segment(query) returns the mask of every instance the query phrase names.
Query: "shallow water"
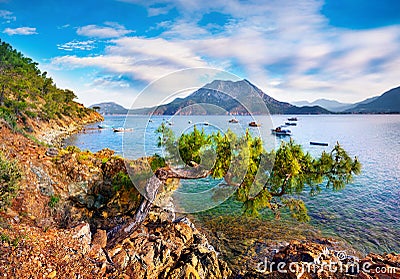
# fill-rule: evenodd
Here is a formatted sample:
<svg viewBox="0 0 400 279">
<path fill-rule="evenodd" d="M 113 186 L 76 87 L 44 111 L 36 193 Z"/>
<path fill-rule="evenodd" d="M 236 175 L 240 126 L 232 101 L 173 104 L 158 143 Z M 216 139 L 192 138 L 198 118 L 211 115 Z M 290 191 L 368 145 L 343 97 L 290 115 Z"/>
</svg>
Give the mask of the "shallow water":
<svg viewBox="0 0 400 279">
<path fill-rule="evenodd" d="M 337 141 L 347 150 L 350 155 L 358 157 L 363 166 L 361 175 L 357 176 L 352 184 L 346 186 L 344 190 L 337 192 L 326 190 L 314 197 L 302 195 L 309 209 L 309 214 L 312 219 L 311 224 L 322 230 L 325 234 L 332 234 L 342 238 L 363 252 L 400 252 L 400 244 L 398 240 L 400 231 L 400 115 L 319 115 L 315 116 L 299 116 L 297 126 L 288 127 L 293 133 L 292 138 L 313 155 L 318 155 L 324 150 L 330 150 Z M 157 136 L 154 132 L 163 120 L 170 120 L 174 123 L 171 127 L 177 135 L 193 127 L 194 122 L 208 131 L 217 130 L 225 131 L 228 127 L 238 133 L 244 132 L 252 118 L 248 116 L 238 116 L 239 124 L 228 124 L 229 116 L 176 116 L 172 118 L 165 116 L 155 116 L 150 123 L 148 116 L 131 116 L 126 119 L 122 116 L 106 116 L 104 123 L 114 127 L 124 126 L 135 130 L 133 132 L 115 133 L 110 129 L 100 130 L 90 130 L 70 137 L 65 143 L 94 151 L 107 147 L 128 158 L 136 158 L 163 152 L 157 146 Z M 250 128 L 252 133 L 261 135 L 266 143 L 267 148 L 275 148 L 280 141 L 269 133 L 271 127 L 283 124 L 288 116 L 280 116 L 260 117 L 255 120 L 263 125 L 259 128 Z M 179 190 L 180 193 L 206 193 L 210 186 L 218 182 L 206 179 L 199 182 L 185 182 Z M 189 196 L 193 202 L 201 206 L 207 195 Z M 309 141 L 317 141 L 329 143 L 328 147 L 310 146 Z M 228 210 L 236 207 L 228 202 L 220 207 Z M 96 123 L 88 127 L 97 127 Z M 205 121 L 211 125 L 205 126 Z"/>
</svg>

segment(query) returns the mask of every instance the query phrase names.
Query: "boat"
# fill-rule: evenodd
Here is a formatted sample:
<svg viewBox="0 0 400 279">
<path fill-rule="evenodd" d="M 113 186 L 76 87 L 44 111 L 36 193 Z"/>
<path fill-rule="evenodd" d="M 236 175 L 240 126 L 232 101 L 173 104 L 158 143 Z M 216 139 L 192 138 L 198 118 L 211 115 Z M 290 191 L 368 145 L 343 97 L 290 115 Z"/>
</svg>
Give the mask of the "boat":
<svg viewBox="0 0 400 279">
<path fill-rule="evenodd" d="M 228 122 L 231 123 L 238 123 L 239 121 L 235 118 L 230 119 Z"/>
<path fill-rule="evenodd" d="M 188 124 L 192 124 L 192 121 L 190 120 L 189 119 Z"/>
<path fill-rule="evenodd" d="M 208 126 L 209 126 L 209 121 L 208 123 L 207 121 L 203 123 L 203 125 Z"/>
<path fill-rule="evenodd" d="M 283 129 L 280 127 L 278 127 L 274 129 L 271 129 L 272 134 L 276 135 L 277 136 L 291 136 L 291 131 L 287 129 Z"/>
<path fill-rule="evenodd" d="M 285 125 L 290 126 L 295 126 L 298 124 L 294 122 L 285 122 Z"/>
<path fill-rule="evenodd" d="M 113 132 L 128 132 L 133 131 L 133 128 L 127 128 L 119 127 L 117 128 L 113 128 Z"/>
<path fill-rule="evenodd" d="M 298 121 L 297 117 L 290 117 L 292 118 L 288 118 L 288 121 Z"/>
<path fill-rule="evenodd" d="M 324 146 L 328 146 L 329 144 L 328 143 L 318 142 L 310 142 L 310 145 Z"/>
<path fill-rule="evenodd" d="M 98 129 L 104 129 L 111 128 L 109 125 L 103 124 L 99 124 L 98 127 Z"/>
<path fill-rule="evenodd" d="M 173 124 L 173 122 L 168 120 L 166 121 L 168 125 L 172 126 Z"/>
<path fill-rule="evenodd" d="M 254 121 L 253 121 L 249 123 L 249 126 L 252 127 L 259 127 L 262 125 L 258 123 L 257 123 Z"/>
</svg>

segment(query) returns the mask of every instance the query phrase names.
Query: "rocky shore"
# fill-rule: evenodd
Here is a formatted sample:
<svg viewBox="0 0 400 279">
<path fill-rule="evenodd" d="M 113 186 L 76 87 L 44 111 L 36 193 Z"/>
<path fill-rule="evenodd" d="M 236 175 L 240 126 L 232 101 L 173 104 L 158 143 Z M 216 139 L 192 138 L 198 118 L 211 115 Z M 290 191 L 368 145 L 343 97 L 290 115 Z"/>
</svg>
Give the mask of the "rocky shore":
<svg viewBox="0 0 400 279">
<path fill-rule="evenodd" d="M 186 217 L 173 218 L 173 214 L 154 208 L 144 223 L 134 232 L 120 243 L 110 248 L 106 248 L 108 231 L 132 217 L 139 203 L 140 194 L 127 178 L 124 159 L 115 155 L 110 149 L 92 153 L 72 147 L 61 149 L 56 146 L 59 138 L 77 130 L 83 123 L 59 123 L 44 124 L 36 134 L 38 140 L 53 146 L 45 145 L 10 130 L 7 125 L 0 123 L 0 148 L 10 160 L 16 160 L 23 174 L 18 195 L 4 212 L 0 212 L 0 278 L 7 278 L 368 278 L 400 278 L 400 255 L 392 254 L 363 256 L 331 239 L 326 239 L 311 235 L 300 238 L 292 236 L 287 238 L 270 241 L 276 233 L 272 223 L 269 229 L 263 227 L 257 228 L 255 221 L 246 220 L 251 235 L 242 234 L 238 230 L 236 239 L 231 236 L 235 228 L 235 219 L 228 219 L 224 222 L 209 224 L 221 229 L 212 231 L 206 226 L 196 226 Z M 342 265 L 342 270 L 332 270 L 329 266 L 336 263 Z M 46 125 L 53 127 L 53 132 L 48 132 Z M 221 224 L 231 224 L 224 229 Z M 140 167 L 134 171 L 140 175 Z M 96 121 L 97 116 L 87 121 Z M 359 265 L 357 270 L 350 268 Z M 284 229 L 276 226 L 277 231 Z"/>
<path fill-rule="evenodd" d="M 48 122 L 42 122 L 38 125 L 36 125 L 35 134 L 37 139 L 42 142 L 51 146 L 56 146 L 60 147 L 63 140 L 73 134 L 78 132 L 87 124 L 102 121 L 103 117 L 99 114 L 94 112 L 83 118 L 77 121 L 73 119 L 66 117 L 57 120 L 52 120 Z"/>
</svg>

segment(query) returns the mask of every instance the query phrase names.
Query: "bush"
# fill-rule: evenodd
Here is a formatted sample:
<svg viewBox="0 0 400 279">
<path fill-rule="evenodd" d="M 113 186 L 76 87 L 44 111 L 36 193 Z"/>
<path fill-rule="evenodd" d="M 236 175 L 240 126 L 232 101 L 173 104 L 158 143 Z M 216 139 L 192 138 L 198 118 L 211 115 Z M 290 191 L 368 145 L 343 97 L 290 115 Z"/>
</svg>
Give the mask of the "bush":
<svg viewBox="0 0 400 279">
<path fill-rule="evenodd" d="M 150 165 L 152 170 L 155 171 L 158 169 L 166 166 L 166 163 L 164 158 L 157 154 L 156 154 L 148 161 L 150 161 Z"/>
<path fill-rule="evenodd" d="M 12 161 L 8 160 L 4 154 L 0 150 L 0 210 L 4 210 L 6 207 L 10 205 L 12 199 L 16 196 L 19 189 L 19 181 L 21 177 L 21 173 L 16 162 L 17 161 Z"/>
<path fill-rule="evenodd" d="M 129 175 L 122 171 L 120 171 L 113 177 L 112 182 L 113 188 L 115 191 L 119 191 L 121 188 L 125 188 L 127 190 L 133 188 L 133 184 L 129 176 Z"/>
<path fill-rule="evenodd" d="M 78 153 L 82 151 L 77 147 L 72 145 L 70 146 L 68 146 L 64 149 L 67 151 L 71 153 Z"/>
<path fill-rule="evenodd" d="M 52 196 L 51 195 L 50 200 L 48 204 L 49 207 L 52 208 L 56 207 L 56 206 L 59 202 L 60 201 L 60 197 L 58 196 Z"/>
<path fill-rule="evenodd" d="M 17 125 L 17 119 L 16 117 L 10 109 L 5 107 L 0 107 L 0 118 L 4 119 L 4 121 L 5 121 L 9 124 L 12 129 L 15 129 Z"/>
</svg>

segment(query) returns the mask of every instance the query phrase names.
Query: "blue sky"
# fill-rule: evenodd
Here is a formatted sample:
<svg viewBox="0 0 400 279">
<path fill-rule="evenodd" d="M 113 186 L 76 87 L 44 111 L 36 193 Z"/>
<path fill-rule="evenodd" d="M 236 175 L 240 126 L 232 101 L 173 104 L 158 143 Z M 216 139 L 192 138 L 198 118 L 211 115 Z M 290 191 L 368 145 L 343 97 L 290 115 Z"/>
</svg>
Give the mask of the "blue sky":
<svg viewBox="0 0 400 279">
<path fill-rule="evenodd" d="M 12 0 L 0 0 L 0 38 L 40 63 L 40 68 L 49 72 L 59 87 L 73 89 L 78 96 L 78 100 L 86 105 L 104 101 L 113 101 L 129 107 L 139 92 L 151 82 L 174 71 L 195 67 L 211 67 L 227 71 L 251 81 L 272 97 L 283 101 L 314 100 L 320 98 L 335 99 L 344 102 L 354 102 L 380 94 L 389 89 L 400 85 L 400 0 L 367 1 L 355 0 L 263 0 L 231 0 L 196 1 L 184 0 L 98 0 L 63 1 L 41 0 L 34 1 Z"/>
</svg>

